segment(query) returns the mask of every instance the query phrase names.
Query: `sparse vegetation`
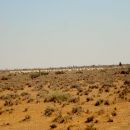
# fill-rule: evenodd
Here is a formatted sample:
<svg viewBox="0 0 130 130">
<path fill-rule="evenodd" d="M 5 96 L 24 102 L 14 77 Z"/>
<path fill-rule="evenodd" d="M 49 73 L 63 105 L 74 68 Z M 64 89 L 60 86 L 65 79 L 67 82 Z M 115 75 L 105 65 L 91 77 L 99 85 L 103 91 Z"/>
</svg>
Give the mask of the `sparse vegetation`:
<svg viewBox="0 0 130 130">
<path fill-rule="evenodd" d="M 77 107 L 73 107 L 72 110 L 72 114 L 80 114 L 83 110 L 81 106 L 75 106 Z"/>
<path fill-rule="evenodd" d="M 89 123 L 93 121 L 94 120 L 94 116 L 90 116 L 86 119 L 85 123 Z"/>
<path fill-rule="evenodd" d="M 0 116 L 1 120 L 0 125 L 0 130 L 4 128 L 8 130 L 11 126 L 14 130 L 18 122 L 22 130 L 27 125 L 33 129 L 33 127 L 41 127 L 45 129 L 54 129 L 79 130 L 77 129 L 86 130 L 96 130 L 105 129 L 107 130 L 106 126 L 111 126 L 111 130 L 113 130 L 114 126 L 120 129 L 121 124 L 123 127 L 123 122 L 129 125 L 129 115 L 130 103 L 129 105 L 130 97 L 130 71 L 122 65 L 122 67 L 117 66 L 118 69 L 110 67 L 101 70 L 95 69 L 89 71 L 86 69 L 78 71 L 77 70 L 67 71 L 58 70 L 54 71 L 42 71 L 42 70 L 35 72 L 34 71 L 27 73 L 8 74 L 7 72 L 0 73 Z M 2 79 L 2 77 L 6 77 L 9 79 Z M 126 129 L 130 128 L 128 125 Z M 123 118 L 125 114 L 125 119 Z M 33 123 L 36 122 L 37 124 Z M 118 126 L 115 125 L 118 124 Z"/>
<path fill-rule="evenodd" d="M 48 94 L 46 96 L 44 101 L 47 102 L 61 102 L 68 101 L 70 97 L 70 94 L 63 92 L 59 90 L 56 90 L 52 91 Z"/>
<path fill-rule="evenodd" d="M 7 76 L 2 76 L 1 80 L 8 80 L 10 78 Z"/>
<path fill-rule="evenodd" d="M 102 101 L 104 100 L 100 99 L 96 101 L 95 106 L 98 106 L 102 104 L 104 102 Z"/>
<path fill-rule="evenodd" d="M 34 79 L 39 77 L 40 75 L 40 73 L 38 72 L 34 72 L 36 73 L 31 73 L 30 77 L 32 78 L 30 79 Z"/>
<path fill-rule="evenodd" d="M 58 75 L 65 74 L 65 72 L 63 71 L 56 71 L 55 74 Z"/>
<path fill-rule="evenodd" d="M 52 114 L 55 110 L 55 109 L 51 107 L 47 107 L 45 110 L 44 115 L 47 116 L 51 116 Z"/>
<path fill-rule="evenodd" d="M 31 118 L 31 116 L 30 115 L 26 115 L 20 122 L 25 122 L 30 120 Z"/>
</svg>

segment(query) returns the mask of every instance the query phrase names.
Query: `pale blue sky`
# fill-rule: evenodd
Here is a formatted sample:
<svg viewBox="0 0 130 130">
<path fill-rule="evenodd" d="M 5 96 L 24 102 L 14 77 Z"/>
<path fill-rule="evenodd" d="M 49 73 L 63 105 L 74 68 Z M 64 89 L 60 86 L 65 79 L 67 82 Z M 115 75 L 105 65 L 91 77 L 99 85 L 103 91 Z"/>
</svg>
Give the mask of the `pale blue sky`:
<svg viewBox="0 0 130 130">
<path fill-rule="evenodd" d="M 130 63 L 130 0 L 0 0 L 0 68 L 22 68 L 43 67 L 64 66 L 75 65 L 112 64 L 116 64 L 120 61 L 124 63 Z"/>
</svg>

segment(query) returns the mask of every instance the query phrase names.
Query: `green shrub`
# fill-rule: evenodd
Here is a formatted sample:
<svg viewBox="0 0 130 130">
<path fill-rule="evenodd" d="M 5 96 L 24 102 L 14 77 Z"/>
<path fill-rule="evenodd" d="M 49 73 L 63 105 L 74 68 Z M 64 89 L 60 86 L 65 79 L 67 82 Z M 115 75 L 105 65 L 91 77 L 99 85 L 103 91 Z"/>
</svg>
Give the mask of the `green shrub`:
<svg viewBox="0 0 130 130">
<path fill-rule="evenodd" d="M 59 90 L 53 90 L 53 91 L 46 95 L 45 100 L 45 102 L 58 102 L 67 101 L 70 97 L 71 96 L 67 93 L 65 93 Z"/>
</svg>

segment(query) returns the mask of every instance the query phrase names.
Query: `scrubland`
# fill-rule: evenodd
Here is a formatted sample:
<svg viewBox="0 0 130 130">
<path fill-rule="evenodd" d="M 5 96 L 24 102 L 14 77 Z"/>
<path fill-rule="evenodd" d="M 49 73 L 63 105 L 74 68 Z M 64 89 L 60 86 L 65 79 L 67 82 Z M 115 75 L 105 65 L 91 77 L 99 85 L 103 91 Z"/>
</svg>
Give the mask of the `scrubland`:
<svg viewBox="0 0 130 130">
<path fill-rule="evenodd" d="M 0 130 L 52 130 L 50 129 L 59 130 L 130 130 L 130 70 L 129 66 L 125 67 L 119 66 L 117 69 L 112 66 L 109 68 L 88 70 L 86 69 L 82 70 L 62 71 L 34 72 L 28 73 L 11 73 L 8 71 L 4 72 L 0 71 Z"/>
</svg>

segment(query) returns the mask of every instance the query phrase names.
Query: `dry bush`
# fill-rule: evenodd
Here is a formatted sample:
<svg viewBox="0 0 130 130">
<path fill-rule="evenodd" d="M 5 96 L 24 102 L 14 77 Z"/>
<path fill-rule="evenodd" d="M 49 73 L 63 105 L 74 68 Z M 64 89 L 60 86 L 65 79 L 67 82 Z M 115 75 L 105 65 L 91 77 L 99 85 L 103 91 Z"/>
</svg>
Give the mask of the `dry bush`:
<svg viewBox="0 0 130 130">
<path fill-rule="evenodd" d="M 53 129 L 57 127 L 58 126 L 54 123 L 52 123 L 51 125 L 50 123 L 50 128 Z"/>
<path fill-rule="evenodd" d="M 80 100 L 79 96 L 71 96 L 69 100 L 70 103 L 76 103 L 80 101 Z"/>
<path fill-rule="evenodd" d="M 0 115 L 1 115 L 5 112 L 3 110 L 0 110 Z"/>
<path fill-rule="evenodd" d="M 56 75 L 65 74 L 65 72 L 63 71 L 56 71 L 55 73 Z"/>
<path fill-rule="evenodd" d="M 32 118 L 31 117 L 30 115 L 26 115 L 20 122 L 23 122 L 28 121 Z"/>
<path fill-rule="evenodd" d="M 61 124 L 62 123 L 68 123 L 71 119 L 72 121 L 72 119 L 71 115 L 68 115 L 62 116 L 61 112 L 58 112 L 56 116 L 53 121 L 54 122 Z"/>
<path fill-rule="evenodd" d="M 39 92 L 43 91 L 46 91 L 47 93 L 47 91 L 43 85 L 44 84 L 38 84 L 34 86 L 32 90 L 35 91 L 41 91 Z"/>
<path fill-rule="evenodd" d="M 70 98 L 70 94 L 63 92 L 59 90 L 54 90 L 50 92 L 46 95 L 44 102 L 61 102 L 68 101 Z"/>
<path fill-rule="evenodd" d="M 129 72 L 125 71 L 121 71 L 120 74 L 129 74 Z"/>
<path fill-rule="evenodd" d="M 9 126 L 10 124 L 8 121 L 7 123 L 4 123 L 0 126 Z"/>
<path fill-rule="evenodd" d="M 126 80 L 124 81 L 124 85 L 130 85 L 130 81 Z"/>
<path fill-rule="evenodd" d="M 113 122 L 113 121 L 112 117 L 108 117 L 107 123 L 108 122 Z"/>
<path fill-rule="evenodd" d="M 12 100 L 20 98 L 19 97 L 19 95 L 14 93 L 9 93 L 11 94 L 1 95 L 0 98 L 2 100 L 11 100 L 12 98 Z"/>
<path fill-rule="evenodd" d="M 89 91 L 87 90 L 85 90 L 84 93 L 84 95 L 89 95 Z"/>
<path fill-rule="evenodd" d="M 40 76 L 40 73 L 38 72 L 34 72 L 36 73 L 31 73 L 30 75 L 31 79 L 34 79 Z"/>
<path fill-rule="evenodd" d="M 76 106 L 72 108 L 72 114 L 80 114 L 83 110 L 81 106 Z"/>
<path fill-rule="evenodd" d="M 87 97 L 86 100 L 87 102 L 92 101 L 93 101 L 93 98 L 91 97 Z"/>
<path fill-rule="evenodd" d="M 34 101 L 34 99 L 32 99 L 31 94 L 27 92 L 23 92 L 20 94 L 22 101 L 27 101 L 25 102 L 29 103 Z"/>
<path fill-rule="evenodd" d="M 14 110 L 13 108 L 9 107 L 0 111 L 0 116 L 3 112 L 4 113 L 12 114 Z"/>
<path fill-rule="evenodd" d="M 104 100 L 100 99 L 96 101 L 95 106 L 98 106 L 102 104 L 104 102 L 102 101 Z"/>
<path fill-rule="evenodd" d="M 38 92 L 36 96 L 36 99 L 43 99 L 47 98 L 47 97 L 49 93 L 48 91 L 44 90 L 45 91 Z"/>
<path fill-rule="evenodd" d="M 88 125 L 90 126 L 87 126 L 86 130 L 97 130 L 97 128 L 92 125 Z"/>
<path fill-rule="evenodd" d="M 35 100 L 33 98 L 29 97 L 27 99 L 27 103 L 31 103 Z"/>
<path fill-rule="evenodd" d="M 45 75 L 49 75 L 49 72 L 42 72 L 44 71 L 40 72 L 40 75 L 47 76 Z"/>
<path fill-rule="evenodd" d="M 71 88 L 74 88 L 79 89 L 80 87 L 80 85 L 78 84 L 73 84 L 72 83 Z"/>
<path fill-rule="evenodd" d="M 9 100 L 5 100 L 4 106 L 9 106 L 7 107 L 12 106 L 14 105 L 14 104 L 12 100 L 8 99 Z"/>
<path fill-rule="evenodd" d="M 10 78 L 7 76 L 2 76 L 1 80 L 8 80 Z"/>
<path fill-rule="evenodd" d="M 31 95 L 27 92 L 22 92 L 20 96 L 25 97 L 29 96 Z"/>
<path fill-rule="evenodd" d="M 33 79 L 37 78 L 41 76 L 46 76 L 50 73 L 48 72 L 41 71 L 37 72 L 32 72 L 30 75 L 31 79 Z"/>
<path fill-rule="evenodd" d="M 105 110 L 103 109 L 99 110 L 97 112 L 98 115 L 102 115 L 105 114 Z"/>
<path fill-rule="evenodd" d="M 110 104 L 109 100 L 105 100 L 104 103 L 104 105 L 110 105 Z"/>
<path fill-rule="evenodd" d="M 22 111 L 25 112 L 29 111 L 28 110 L 28 108 L 26 108 Z"/>
<path fill-rule="evenodd" d="M 61 113 L 58 113 L 54 119 L 53 122 L 60 123 L 64 123 L 65 119 L 64 121 L 64 118 Z"/>
<path fill-rule="evenodd" d="M 83 71 L 79 70 L 80 71 L 76 71 L 76 74 L 83 74 Z"/>
<path fill-rule="evenodd" d="M 90 116 L 86 119 L 85 123 L 89 123 L 93 121 L 94 120 L 94 116 Z"/>
<path fill-rule="evenodd" d="M 111 114 L 112 116 L 116 116 L 117 115 L 116 111 L 112 111 Z"/>
<path fill-rule="evenodd" d="M 51 116 L 52 114 L 55 110 L 53 107 L 48 106 L 45 110 L 44 113 L 45 116 Z"/>
</svg>

